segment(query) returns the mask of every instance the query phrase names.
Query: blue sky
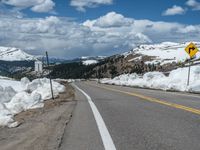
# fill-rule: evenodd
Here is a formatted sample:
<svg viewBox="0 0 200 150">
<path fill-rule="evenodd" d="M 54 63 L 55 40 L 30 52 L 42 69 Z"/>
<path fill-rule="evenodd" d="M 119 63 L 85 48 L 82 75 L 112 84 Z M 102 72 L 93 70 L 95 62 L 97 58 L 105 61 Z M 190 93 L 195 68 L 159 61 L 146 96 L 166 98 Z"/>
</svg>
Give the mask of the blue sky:
<svg viewBox="0 0 200 150">
<path fill-rule="evenodd" d="M 33 54 L 43 54 L 44 49 L 49 51 L 51 55 L 70 58 L 77 57 L 84 55 L 110 55 L 123 52 L 131 49 L 140 44 L 148 44 L 164 42 L 166 41 L 177 42 L 198 41 L 200 36 L 200 22 L 199 18 L 200 14 L 200 1 L 198 0 L 142 0 L 0 0 L 0 46 L 12 46 L 21 48 Z"/>
<path fill-rule="evenodd" d="M 70 0 L 54 0 L 55 4 L 56 2 L 55 11 L 57 12 L 57 16 L 71 17 L 76 19 L 81 22 L 82 21 L 89 19 L 94 19 L 104 15 L 109 12 L 112 11 L 122 14 L 127 17 L 129 17 L 137 19 L 149 19 L 153 21 L 161 21 L 178 22 L 186 24 L 199 24 L 200 22 L 199 15 L 200 17 L 200 11 L 194 11 L 187 6 L 186 4 L 187 0 L 153 0 L 155 1 L 147 0 L 114 0 L 112 5 L 105 5 L 93 8 L 88 8 L 85 12 L 81 12 L 76 10 L 75 7 L 70 6 Z M 173 6 L 174 5 L 180 6 L 186 9 L 188 9 L 186 13 L 184 15 L 164 16 L 162 14 L 164 10 Z M 35 13 L 27 9 L 28 10 L 24 11 L 29 17 L 44 17 L 50 15 L 47 13 Z"/>
</svg>

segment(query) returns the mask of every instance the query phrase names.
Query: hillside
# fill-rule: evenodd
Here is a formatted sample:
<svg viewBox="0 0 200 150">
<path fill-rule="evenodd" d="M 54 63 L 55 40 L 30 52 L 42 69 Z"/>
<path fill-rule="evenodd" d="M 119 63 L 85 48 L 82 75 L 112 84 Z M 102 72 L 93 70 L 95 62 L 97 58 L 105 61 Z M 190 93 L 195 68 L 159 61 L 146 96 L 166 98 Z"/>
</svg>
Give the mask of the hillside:
<svg viewBox="0 0 200 150">
<path fill-rule="evenodd" d="M 161 71 L 166 74 L 170 71 L 177 68 L 186 66 L 188 61 L 189 56 L 187 54 L 184 49 L 190 43 L 180 43 L 164 42 L 164 43 L 149 45 L 141 45 L 128 52 L 112 56 L 99 60 L 97 64 L 88 65 L 87 67 L 81 64 L 77 64 L 79 67 L 79 71 L 71 69 L 74 64 L 67 63 L 67 65 L 63 64 L 60 66 L 56 66 L 56 69 L 52 73 L 53 77 L 58 77 L 58 75 L 64 74 L 63 78 L 86 78 L 84 77 L 93 78 L 103 78 L 112 77 L 112 78 L 121 74 L 128 73 L 132 73 L 143 74 L 150 71 Z M 199 63 L 200 53 L 197 53 L 196 58 L 192 59 L 194 63 Z M 71 76 L 66 75 L 67 72 L 70 72 L 70 74 L 74 74 L 73 71 L 78 72 L 75 76 Z M 199 47 L 200 47 L 200 42 L 193 42 Z"/>
<path fill-rule="evenodd" d="M 129 59 L 130 62 L 136 60 L 142 60 L 142 56 L 143 57 L 147 56 L 151 58 L 147 61 L 144 62 L 147 64 L 149 63 L 154 64 L 158 64 L 163 65 L 171 63 L 175 63 L 184 62 L 189 58 L 188 54 L 184 51 L 185 47 L 190 43 L 181 43 L 163 42 L 165 43 L 150 45 L 141 45 L 129 52 L 122 54 L 126 57 L 133 57 L 133 59 Z M 198 47 L 200 47 L 200 42 L 192 42 Z M 200 58 L 200 54 L 198 52 L 196 56 L 198 58 Z M 134 57 L 137 55 L 139 55 L 138 57 Z"/>
<path fill-rule="evenodd" d="M 144 74 L 145 72 L 154 71 L 159 71 L 163 72 L 167 74 L 170 71 L 177 68 L 186 66 L 187 65 L 189 57 L 187 53 L 186 53 L 184 49 L 190 43 L 180 43 L 164 42 L 164 43 L 149 45 L 141 45 L 128 52 L 122 54 L 109 57 L 105 59 L 103 64 L 95 68 L 99 73 L 100 71 L 100 76 L 105 77 L 113 77 L 121 74 L 128 73 L 133 73 Z M 194 63 L 199 63 L 200 55 L 200 53 L 197 53 L 196 57 L 191 61 Z M 200 42 L 194 42 L 198 48 L 199 46 L 200 48 Z"/>
<path fill-rule="evenodd" d="M 35 57 L 29 54 L 28 54 L 22 50 L 17 48 L 7 47 L 0 47 L 0 60 L 7 61 L 27 61 L 34 60 L 35 58 Z"/>
</svg>

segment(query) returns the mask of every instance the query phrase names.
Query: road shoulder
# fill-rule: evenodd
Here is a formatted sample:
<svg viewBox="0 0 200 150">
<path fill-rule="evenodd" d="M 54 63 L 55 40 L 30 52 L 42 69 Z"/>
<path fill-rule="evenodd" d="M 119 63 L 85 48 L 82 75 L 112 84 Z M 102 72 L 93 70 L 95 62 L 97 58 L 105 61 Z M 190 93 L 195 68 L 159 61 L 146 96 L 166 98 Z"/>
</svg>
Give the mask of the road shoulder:
<svg viewBox="0 0 200 150">
<path fill-rule="evenodd" d="M 60 149 L 61 150 L 80 150 L 104 150 L 103 144 L 99 133 L 98 128 L 91 109 L 88 102 L 86 98 L 81 92 L 76 89 L 75 96 L 75 98 L 77 102 L 76 108 L 75 108 L 73 113 L 73 117 L 70 121 L 65 131 Z"/>
<path fill-rule="evenodd" d="M 54 100 L 45 101 L 45 105 L 44 108 L 25 111 L 15 116 L 15 118 L 21 125 L 16 128 L 0 128 L 0 140 L 1 150 L 14 150 L 12 149 L 19 150 L 25 149 L 32 150 L 50 150 L 57 149 L 60 145 L 65 128 L 71 118 L 73 110 L 76 104 L 76 101 L 74 101 L 74 90 L 69 84 L 65 83 L 66 88 L 65 92 L 60 94 L 59 97 Z"/>
</svg>

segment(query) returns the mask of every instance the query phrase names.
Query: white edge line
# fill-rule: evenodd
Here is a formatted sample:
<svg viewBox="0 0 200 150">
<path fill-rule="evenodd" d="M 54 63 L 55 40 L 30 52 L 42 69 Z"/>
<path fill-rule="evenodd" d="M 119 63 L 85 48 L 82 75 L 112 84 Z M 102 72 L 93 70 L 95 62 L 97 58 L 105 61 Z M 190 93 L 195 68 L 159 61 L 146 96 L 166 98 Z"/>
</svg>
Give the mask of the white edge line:
<svg viewBox="0 0 200 150">
<path fill-rule="evenodd" d="M 98 130 L 99 128 L 99 132 L 101 136 L 101 137 L 105 150 L 116 150 L 116 148 L 110 135 L 108 130 L 102 117 L 97 108 L 88 94 L 86 93 L 76 85 L 75 84 L 71 84 L 82 93 L 84 94 L 87 99 L 89 104 L 91 108 L 95 119 L 97 124 Z"/>
</svg>

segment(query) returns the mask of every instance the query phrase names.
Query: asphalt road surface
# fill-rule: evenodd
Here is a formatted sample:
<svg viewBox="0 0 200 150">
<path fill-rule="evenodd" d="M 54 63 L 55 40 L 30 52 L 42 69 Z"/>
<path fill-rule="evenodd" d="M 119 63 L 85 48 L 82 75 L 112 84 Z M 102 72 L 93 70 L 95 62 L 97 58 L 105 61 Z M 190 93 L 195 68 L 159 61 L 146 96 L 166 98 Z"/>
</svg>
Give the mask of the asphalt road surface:
<svg viewBox="0 0 200 150">
<path fill-rule="evenodd" d="M 76 82 L 76 95 L 77 105 L 73 113 L 72 119 L 66 129 L 60 148 L 62 150 L 132 150 L 200 150 L 200 95 L 152 90 L 146 89 L 141 89 L 109 85 L 99 84 L 93 81 L 86 82 Z"/>
</svg>

